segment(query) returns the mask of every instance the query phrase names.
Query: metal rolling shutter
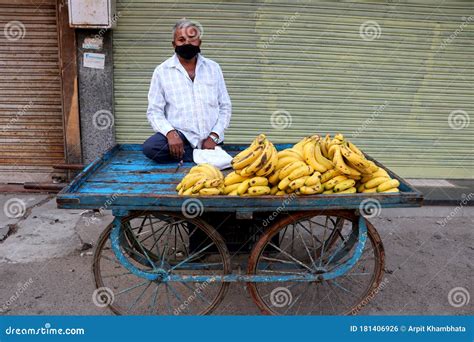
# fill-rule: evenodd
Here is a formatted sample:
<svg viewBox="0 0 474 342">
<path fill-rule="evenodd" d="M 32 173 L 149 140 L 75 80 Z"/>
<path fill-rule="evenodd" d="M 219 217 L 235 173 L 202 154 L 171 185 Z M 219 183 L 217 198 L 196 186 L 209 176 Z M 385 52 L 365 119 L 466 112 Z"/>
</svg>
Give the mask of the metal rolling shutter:
<svg viewBox="0 0 474 342">
<path fill-rule="evenodd" d="M 473 178 L 474 161 L 473 150 L 474 123 L 465 124 L 474 113 L 474 1 L 411 1 L 400 3 L 376 1 L 357 2 L 281 1 L 142 1 L 118 0 L 119 21 L 114 33 L 114 76 L 117 142 L 141 142 L 152 133 L 146 119 L 147 92 L 153 69 L 172 54 L 171 29 L 176 20 L 183 17 L 198 20 L 204 27 L 202 52 L 222 66 L 233 105 L 233 117 L 225 141 L 248 143 L 259 132 L 265 132 L 276 142 L 293 142 L 310 133 L 342 132 L 369 153 L 404 176 L 423 177 Z M 275 111 L 282 115 L 291 114 L 291 125 L 284 129 L 273 129 L 270 118 Z M 453 130 L 448 123 L 448 117 L 453 111 L 457 119 L 465 120 L 463 129 Z M 369 27 L 367 33 L 362 40 L 360 28 Z M 378 25 L 381 31 L 369 31 Z M 371 40 L 370 32 L 375 32 L 375 39 Z"/>
<path fill-rule="evenodd" d="M 0 170 L 0 183 L 19 183 L 37 181 L 51 181 L 52 164 L 64 162 L 64 151 L 60 77 L 58 62 L 58 47 L 55 0 L 0 0 Z"/>
</svg>

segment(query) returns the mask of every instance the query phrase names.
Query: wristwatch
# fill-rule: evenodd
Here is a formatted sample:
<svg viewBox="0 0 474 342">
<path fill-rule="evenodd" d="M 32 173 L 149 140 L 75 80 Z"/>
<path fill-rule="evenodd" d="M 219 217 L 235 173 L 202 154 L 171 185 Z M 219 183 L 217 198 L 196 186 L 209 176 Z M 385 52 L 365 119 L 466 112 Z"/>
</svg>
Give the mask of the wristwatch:
<svg viewBox="0 0 474 342">
<path fill-rule="evenodd" d="M 210 134 L 209 136 L 217 145 L 219 142 L 219 138 L 212 134 Z"/>
</svg>

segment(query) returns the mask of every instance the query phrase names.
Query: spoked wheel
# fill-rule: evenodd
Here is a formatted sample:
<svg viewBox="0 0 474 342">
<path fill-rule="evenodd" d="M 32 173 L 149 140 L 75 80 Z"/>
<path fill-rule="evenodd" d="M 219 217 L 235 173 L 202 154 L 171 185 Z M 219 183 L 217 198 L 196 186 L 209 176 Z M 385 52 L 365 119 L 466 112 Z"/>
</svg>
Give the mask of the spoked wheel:
<svg viewBox="0 0 474 342">
<path fill-rule="evenodd" d="M 247 287 L 253 299 L 263 313 L 275 315 L 330 315 L 353 314 L 357 312 L 373 297 L 381 282 L 384 266 L 384 251 L 380 237 L 373 226 L 366 220 L 367 240 L 358 262 L 344 273 L 330 279 L 325 279 L 322 275 L 332 274 L 344 267 L 356 252 L 359 240 L 359 219 L 352 211 L 327 211 L 323 212 L 310 212 L 292 213 L 277 222 L 264 233 L 251 252 L 247 274 L 265 276 L 277 276 L 282 280 L 287 276 L 302 276 L 314 275 L 315 280 L 264 282 L 250 282 Z"/>
<path fill-rule="evenodd" d="M 228 251 L 220 235 L 212 226 L 197 218 L 187 218 L 177 213 L 147 213 L 145 214 L 135 214 L 122 219 L 118 241 L 120 250 L 126 260 L 118 261 L 112 247 L 110 236 L 114 226 L 110 224 L 100 237 L 94 254 L 93 271 L 97 288 L 94 299 L 102 306 L 107 306 L 115 313 L 121 315 L 202 315 L 212 312 L 222 300 L 228 288 L 228 283 L 213 280 L 212 276 L 229 274 L 231 269 Z M 148 280 L 124 266 L 124 262 L 133 265 L 134 269 L 156 275 L 158 279 Z M 196 281 L 170 281 L 171 276 L 202 276 L 204 280 Z M 190 244 L 190 237 L 199 232 L 199 243 Z"/>
</svg>

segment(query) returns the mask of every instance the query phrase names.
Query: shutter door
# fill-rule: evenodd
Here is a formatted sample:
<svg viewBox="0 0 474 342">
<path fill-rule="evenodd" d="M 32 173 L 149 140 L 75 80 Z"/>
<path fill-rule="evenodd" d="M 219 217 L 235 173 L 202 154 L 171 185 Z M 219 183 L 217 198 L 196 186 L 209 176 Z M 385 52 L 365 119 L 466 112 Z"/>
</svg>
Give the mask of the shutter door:
<svg viewBox="0 0 474 342">
<path fill-rule="evenodd" d="M 58 62 L 58 43 L 56 19 L 56 8 L 54 0 L 0 0 L 0 183 L 51 182 L 52 164 L 64 162 L 64 151 L 60 77 Z"/>
<path fill-rule="evenodd" d="M 138 1 L 118 0 L 119 20 L 114 35 L 114 80 L 117 142 L 140 142 L 153 133 L 146 120 L 147 92 L 153 69 L 172 54 L 171 29 L 177 19 L 185 17 L 199 21 L 204 27 L 202 51 L 208 57 L 218 62 L 222 67 L 233 105 L 231 126 L 226 135 L 226 142 L 248 143 L 260 132 L 266 132 L 274 142 L 293 142 L 310 133 L 342 132 L 370 154 L 403 176 L 422 177 L 473 178 L 474 158 L 473 149 L 474 123 L 468 124 L 469 116 L 474 116 L 474 1 L 412 1 L 392 3 L 379 1 L 365 2 L 273 1 Z"/>
</svg>

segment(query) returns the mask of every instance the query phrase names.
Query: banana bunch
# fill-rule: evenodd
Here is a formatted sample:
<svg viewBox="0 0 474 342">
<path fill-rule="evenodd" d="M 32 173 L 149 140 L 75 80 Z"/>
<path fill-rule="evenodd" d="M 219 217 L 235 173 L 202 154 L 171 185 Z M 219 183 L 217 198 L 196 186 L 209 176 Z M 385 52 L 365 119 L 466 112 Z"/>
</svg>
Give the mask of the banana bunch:
<svg viewBox="0 0 474 342">
<path fill-rule="evenodd" d="M 371 174 L 368 174 L 363 177 L 358 184 L 358 192 L 368 193 L 383 192 L 399 192 L 398 188 L 400 184 L 398 180 L 391 178 L 387 172 L 384 169 L 380 168 L 377 171 Z"/>
<path fill-rule="evenodd" d="M 189 171 L 176 187 L 179 195 L 205 195 L 203 196 L 212 195 L 219 195 L 223 193 L 224 189 L 224 177 L 220 170 L 212 165 L 203 163 L 204 164 L 199 164 L 193 167 Z"/>
<path fill-rule="evenodd" d="M 235 173 L 247 178 L 253 176 L 266 177 L 274 171 L 277 165 L 278 161 L 277 151 L 273 144 L 268 140 L 264 134 L 261 134 L 255 138 L 250 147 L 239 153 L 233 158 L 231 163 Z"/>
<path fill-rule="evenodd" d="M 224 189 L 223 193 L 227 195 L 234 196 L 244 196 L 248 195 L 250 196 L 269 195 L 270 193 L 269 181 L 267 177 L 260 176 L 246 177 L 240 175 L 233 171 L 226 176 L 224 180 Z"/>
</svg>

